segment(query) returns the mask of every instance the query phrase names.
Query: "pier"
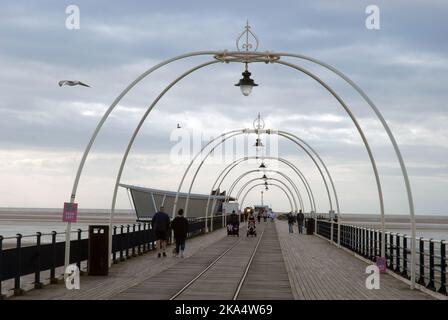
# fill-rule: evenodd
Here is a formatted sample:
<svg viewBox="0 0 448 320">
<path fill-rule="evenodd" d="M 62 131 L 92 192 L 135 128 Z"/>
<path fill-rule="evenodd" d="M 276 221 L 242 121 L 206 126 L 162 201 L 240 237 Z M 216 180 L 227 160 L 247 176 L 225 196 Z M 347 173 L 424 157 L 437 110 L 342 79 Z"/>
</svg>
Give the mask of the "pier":
<svg viewBox="0 0 448 320">
<path fill-rule="evenodd" d="M 112 266 L 108 276 L 81 276 L 81 288 L 77 290 L 67 290 L 64 283 L 46 285 L 41 289 L 32 290 L 10 299 L 49 299 L 114 300 L 118 299 L 143 300 L 153 299 L 164 300 L 224 300 L 277 300 L 315 300 L 364 299 L 373 300 L 444 299 L 442 294 L 430 294 L 417 289 L 411 290 L 407 282 L 390 274 L 381 274 L 379 289 L 367 289 L 365 283 L 367 276 L 366 267 L 372 263 L 347 250 L 337 247 L 322 236 L 293 233 L 289 235 L 286 221 L 277 220 L 273 222 L 261 222 L 257 227 L 258 237 L 246 237 L 243 231 L 239 237 L 227 236 L 225 229 L 220 228 L 212 232 L 194 237 L 187 241 L 187 255 L 183 259 L 174 257 L 170 254 L 165 258 L 157 258 L 155 251 L 150 250 L 143 254 L 128 258 Z"/>
<path fill-rule="evenodd" d="M 106 83 L 108 88 L 122 87 L 108 106 L 96 100 L 90 107 L 103 109 L 86 143 L 65 198 L 58 198 L 62 210 L 57 209 L 57 220 L 48 212 L 27 213 L 22 216 L 6 215 L 14 222 L 60 223 L 58 231 L 27 233 L 27 228 L 6 230 L 8 234 L 0 237 L 0 300 L 253 300 L 447 300 L 447 254 L 445 234 L 439 239 L 418 233 L 417 224 L 426 217 L 417 217 L 409 174 L 396 138 L 379 108 L 361 87 L 346 74 L 328 63 L 307 55 L 260 47 L 259 39 L 248 22 L 236 40 L 234 49 L 194 51 L 167 58 L 141 70 L 126 83 Z M 84 196 L 95 198 L 77 202 L 85 168 L 96 141 L 108 124 L 115 134 L 108 141 L 121 142 L 115 135 L 130 130 L 120 153 L 108 153 L 105 157 L 113 170 L 96 182 L 86 181 Z M 199 81 L 192 87 L 201 89 L 191 95 L 188 89 L 191 112 L 171 96 L 171 90 L 187 80 Z M 308 90 L 314 85 L 335 103 L 293 96 L 290 101 L 283 99 L 285 87 L 296 95 L 295 86 Z M 245 97 L 260 94 L 253 102 L 255 119 L 245 119 L 250 100 L 224 99 L 231 91 L 207 87 L 216 79 Z M 60 80 L 59 88 L 80 86 L 93 91 L 90 99 L 104 96 L 81 80 Z M 125 175 L 130 155 L 138 150 L 142 151 L 140 167 L 129 176 Z M 155 136 L 160 140 L 145 149 L 137 149 L 134 145 L 139 138 Z M 351 221 L 350 213 L 356 210 L 373 213 L 361 223 Z M 282 88 L 268 105 L 263 102 L 274 91 L 262 91 L 274 82 Z M 180 139 L 177 145 L 166 144 L 157 131 L 171 127 L 170 142 Z M 137 123 L 122 120 L 116 109 L 135 112 Z M 89 214 L 85 204 L 100 202 L 104 215 Z M 276 124 L 274 113 L 266 123 L 260 113 L 280 110 L 282 120 Z M 427 224 L 430 228 L 448 230 L 448 224 L 441 219 Z M 201 104 L 200 94 L 206 99 L 209 93 L 220 93 L 218 101 Z M 163 99 L 168 106 L 148 122 L 149 116 Z M 80 109 L 85 104 L 78 102 L 68 103 L 71 99 L 67 94 L 59 103 Z M 348 150 L 339 150 L 332 139 L 341 137 Z M 326 105 L 339 108 L 335 113 L 318 114 Z M 306 119 L 312 129 L 303 131 L 297 119 Z M 387 138 L 387 145 L 378 145 L 378 130 Z M 209 141 L 203 141 L 205 134 L 186 132 L 206 128 Z M 402 203 L 389 201 L 401 190 L 403 195 Z M 406 218 L 398 218 L 388 211 L 396 207 Z M 73 122 L 61 119 L 66 129 L 85 120 Z M 384 158 L 386 147 L 391 148 L 394 160 Z M 148 94 L 152 100 L 144 96 L 137 98 L 130 95 L 131 91 Z M 168 252 L 160 253 L 160 242 L 168 242 Z M 86 109 L 80 115 L 91 117 L 98 113 Z M 204 115 L 201 122 L 180 123 Z M 150 125 L 151 136 L 143 134 L 145 125 Z M 400 186 L 390 185 L 400 173 Z M 319 134 L 331 140 L 325 147 Z M 64 141 L 75 141 L 81 137 L 64 137 Z M 327 124 L 318 130 L 316 120 Z M 374 140 L 368 131 L 374 129 L 377 135 Z M 229 109 L 217 111 L 222 102 Z M 355 150 L 361 146 L 364 158 Z M 187 243 L 184 257 L 182 250 L 185 239 Z M 224 115 L 233 121 L 220 121 Z M 362 176 L 370 181 L 355 181 Z M 128 212 L 128 216 L 119 215 L 121 210 Z M 393 226 L 406 231 L 399 234 Z M 360 170 L 359 176 L 353 174 L 355 168 Z M 65 142 L 63 148 L 75 147 Z M 110 187 L 110 197 L 103 194 Z M 261 68 L 271 68 L 266 74 Z"/>
</svg>

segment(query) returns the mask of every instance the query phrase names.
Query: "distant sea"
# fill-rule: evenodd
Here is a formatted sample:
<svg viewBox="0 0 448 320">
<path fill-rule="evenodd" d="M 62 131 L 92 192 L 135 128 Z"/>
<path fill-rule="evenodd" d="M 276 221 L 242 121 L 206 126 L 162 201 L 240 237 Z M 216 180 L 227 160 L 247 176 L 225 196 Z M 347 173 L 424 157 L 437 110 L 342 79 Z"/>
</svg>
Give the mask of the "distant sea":
<svg viewBox="0 0 448 320">
<path fill-rule="evenodd" d="M 0 208 L 0 234 L 4 237 L 12 237 L 19 233 L 23 235 L 33 235 L 37 232 L 48 233 L 55 231 L 61 233 L 65 231 L 66 223 L 62 222 L 62 209 L 54 208 Z M 422 215 L 416 216 L 417 226 L 417 236 L 420 237 L 448 240 L 448 216 Z M 78 223 L 72 224 L 72 230 L 82 229 L 86 230 L 90 224 L 109 224 L 109 209 L 80 209 L 78 215 Z M 374 228 L 380 228 L 380 219 L 379 215 L 371 214 L 341 214 L 343 223 L 347 223 Z M 409 216 L 405 215 L 386 215 L 386 226 L 388 231 L 410 234 L 409 223 Z M 136 219 L 136 213 L 132 210 L 117 210 L 114 219 L 114 224 L 119 225 L 123 224 L 125 225 L 135 223 Z M 64 238 L 61 234 L 58 238 Z"/>
</svg>

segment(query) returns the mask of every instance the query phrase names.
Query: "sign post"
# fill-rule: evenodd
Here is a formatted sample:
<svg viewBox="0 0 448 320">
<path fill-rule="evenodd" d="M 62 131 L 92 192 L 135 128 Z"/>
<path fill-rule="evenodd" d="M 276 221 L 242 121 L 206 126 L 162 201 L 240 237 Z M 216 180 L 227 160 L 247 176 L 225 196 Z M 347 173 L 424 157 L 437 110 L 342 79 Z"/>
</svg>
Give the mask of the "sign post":
<svg viewBox="0 0 448 320">
<path fill-rule="evenodd" d="M 78 205 L 77 203 L 65 202 L 64 205 L 62 221 L 67 223 L 66 233 L 65 246 L 65 251 L 64 274 L 64 279 L 65 277 L 65 271 L 70 263 L 70 259 L 71 227 L 71 223 L 76 223 L 77 221 L 77 217 Z"/>
<path fill-rule="evenodd" d="M 64 203 L 63 218 L 63 222 L 74 223 L 78 222 L 77 221 L 77 214 L 78 204 L 76 203 L 70 203 L 66 202 Z"/>
<path fill-rule="evenodd" d="M 380 273 L 386 273 L 387 271 L 387 264 L 386 259 L 385 257 L 377 256 L 376 259 L 376 264 L 379 269 Z"/>
</svg>

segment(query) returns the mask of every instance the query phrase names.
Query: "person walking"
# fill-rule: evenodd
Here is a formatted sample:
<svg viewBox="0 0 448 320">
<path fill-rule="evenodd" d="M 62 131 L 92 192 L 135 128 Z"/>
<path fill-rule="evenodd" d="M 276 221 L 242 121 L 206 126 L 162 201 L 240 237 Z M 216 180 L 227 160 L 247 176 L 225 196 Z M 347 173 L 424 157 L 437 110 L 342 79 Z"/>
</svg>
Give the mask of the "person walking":
<svg viewBox="0 0 448 320">
<path fill-rule="evenodd" d="M 301 209 L 297 215 L 297 219 L 298 227 L 299 234 L 302 234 L 303 232 L 303 226 L 305 218 L 304 214 L 303 213 Z"/>
<path fill-rule="evenodd" d="M 158 258 L 160 258 L 163 252 L 163 257 L 166 257 L 166 248 L 168 235 L 170 224 L 170 219 L 167 213 L 164 212 L 164 207 L 161 205 L 159 210 L 153 217 L 151 222 L 154 232 L 155 236 L 158 255 Z"/>
<path fill-rule="evenodd" d="M 187 236 L 189 224 L 187 219 L 183 216 L 184 212 L 182 208 L 178 210 L 178 215 L 173 220 L 171 224 L 171 226 L 173 230 L 176 243 L 176 256 L 179 257 L 179 255 L 182 259 L 184 256 L 186 238 Z"/>
<path fill-rule="evenodd" d="M 258 225 L 259 223 L 260 225 L 261 220 L 262 212 L 263 209 L 260 209 L 257 214 Z"/>
<path fill-rule="evenodd" d="M 291 211 L 288 215 L 288 219 L 289 233 L 293 233 L 293 225 L 295 220 L 294 216 Z"/>
<path fill-rule="evenodd" d="M 253 212 L 251 211 L 250 210 L 248 217 L 248 222 L 252 222 L 255 223 L 255 217 Z"/>
</svg>

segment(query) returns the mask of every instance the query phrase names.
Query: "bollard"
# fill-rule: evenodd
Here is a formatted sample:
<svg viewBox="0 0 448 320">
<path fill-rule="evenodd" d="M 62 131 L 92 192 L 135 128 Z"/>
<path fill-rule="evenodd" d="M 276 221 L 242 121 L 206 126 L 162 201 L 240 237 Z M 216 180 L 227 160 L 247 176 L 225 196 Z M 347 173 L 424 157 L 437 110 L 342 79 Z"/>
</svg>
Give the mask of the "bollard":
<svg viewBox="0 0 448 320">
<path fill-rule="evenodd" d="M 20 286 L 21 272 L 21 254 L 22 256 L 21 249 L 21 243 L 22 235 L 17 233 L 16 238 L 17 239 L 16 246 L 16 265 L 14 283 L 14 296 L 18 296 L 23 294 L 23 291 Z"/>
<path fill-rule="evenodd" d="M 52 231 L 51 236 L 52 234 L 52 262 L 50 270 L 50 283 L 53 284 L 57 284 L 58 282 L 58 280 L 55 275 L 56 261 L 57 250 L 56 249 L 56 237 L 57 233 L 56 231 Z"/>
<path fill-rule="evenodd" d="M 434 259 L 434 244 L 433 239 L 430 239 L 429 246 L 429 281 L 426 287 L 431 290 L 434 290 L 435 292 L 435 285 L 434 278 L 435 280 Z"/>
<path fill-rule="evenodd" d="M 440 271 L 441 275 L 440 282 L 441 280 L 441 285 L 438 291 L 439 293 L 443 294 L 447 294 L 446 283 L 446 262 L 447 264 L 446 257 L 446 245 L 444 241 L 441 241 L 440 251 L 441 261 L 441 267 Z M 1 246 L 0 249 L 1 251 Z"/>
<path fill-rule="evenodd" d="M 40 262 L 41 258 L 41 239 L 42 233 L 37 231 L 36 236 L 36 253 L 35 274 L 34 288 L 37 289 L 42 289 L 43 287 L 43 283 L 41 283 L 40 278 L 40 270 L 41 266 Z"/>
<path fill-rule="evenodd" d="M 418 284 L 423 285 L 425 285 L 425 278 L 424 255 L 424 242 L 422 236 L 419 240 L 419 270 L 420 276 L 418 282 Z"/>
</svg>

